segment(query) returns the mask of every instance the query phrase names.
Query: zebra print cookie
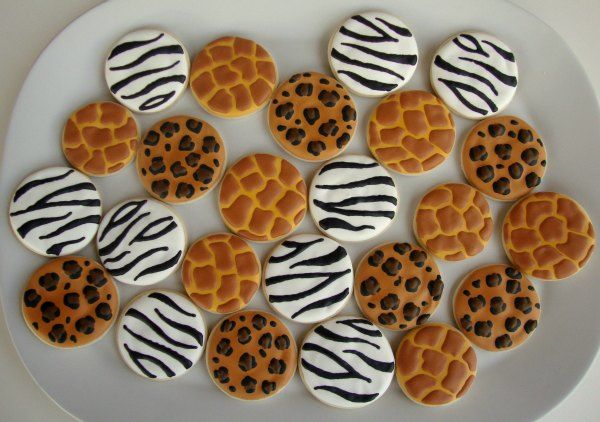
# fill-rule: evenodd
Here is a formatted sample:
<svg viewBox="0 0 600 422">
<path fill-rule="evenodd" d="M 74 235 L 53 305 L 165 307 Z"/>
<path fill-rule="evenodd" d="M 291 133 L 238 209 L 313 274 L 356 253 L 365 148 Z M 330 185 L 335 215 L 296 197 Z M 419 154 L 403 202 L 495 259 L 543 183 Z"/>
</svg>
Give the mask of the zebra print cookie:
<svg viewBox="0 0 600 422">
<path fill-rule="evenodd" d="M 312 331 L 308 333 L 300 350 L 299 358 L 300 375 L 307 389 L 320 401 L 334 407 L 351 409 L 366 406 L 381 397 L 387 389 L 394 375 L 395 362 L 393 352 L 387 340 L 379 329 L 366 319 L 346 316 L 334 318 L 316 326 Z"/>
<path fill-rule="evenodd" d="M 119 350 L 124 361 L 138 375 L 155 380 L 167 380 L 184 374 L 199 360 L 203 352 L 206 339 L 206 330 L 205 323 L 200 312 L 189 299 L 177 292 L 166 290 L 155 290 L 145 292 L 137 296 L 125 307 L 118 323 L 117 340 Z"/>
<path fill-rule="evenodd" d="M 263 287 L 268 303 L 280 314 L 296 322 L 307 323 L 319 322 L 332 316 L 341 310 L 351 296 L 353 281 L 352 263 L 346 249 L 333 240 L 320 235 L 303 234 L 288 238 L 274 249 L 265 262 Z"/>
<path fill-rule="evenodd" d="M 380 234 L 390 225 L 396 214 L 398 202 L 398 193 L 394 182 L 388 173 L 377 161 L 370 157 L 358 155 L 346 155 L 332 160 L 323 165 L 317 172 L 312 181 L 309 193 L 309 204 L 311 213 L 315 222 L 323 233 L 339 241 L 346 241 L 357 242 L 368 240 Z"/>
<path fill-rule="evenodd" d="M 509 47 L 501 41 L 488 34 L 477 32 L 459 33 L 446 41 L 436 52 L 431 67 L 431 83 L 433 88 L 451 110 L 465 118 L 474 119 L 480 119 L 498 114 L 506 108 L 511 101 L 516 91 L 518 80 L 518 71 L 515 56 Z"/>
<path fill-rule="evenodd" d="M 101 202 L 98 190 L 88 177 L 69 167 L 51 167 L 33 173 L 21 182 L 11 198 L 9 210 L 9 218 L 11 226 L 18 239 L 33 252 L 47 256 L 59 256 L 71 254 L 80 250 L 92 240 L 97 232 L 101 217 Z"/>
<path fill-rule="evenodd" d="M 119 40 L 109 53 L 105 63 L 105 76 L 110 92 L 119 102 L 133 111 L 143 113 L 151 113 L 163 110 L 173 104 L 186 89 L 189 73 L 189 60 L 188 55 L 182 43 L 174 37 L 166 32 L 154 29 L 142 29 L 131 32 Z"/>
<path fill-rule="evenodd" d="M 380 97 L 399 89 L 410 80 L 417 66 L 418 58 L 417 44 L 412 33 L 403 22 L 391 15 L 380 12 L 369 12 L 352 16 L 333 34 L 329 44 L 329 60 L 331 68 L 336 77 L 354 93 L 369 97 Z"/>
<path fill-rule="evenodd" d="M 103 264 L 112 276 L 119 281 L 127 284 L 140 285 L 149 285 L 162 281 L 177 269 L 183 257 L 183 252 L 186 246 L 186 233 L 182 222 L 170 208 L 155 200 L 142 198 L 125 201 L 117 205 L 108 212 L 101 222 L 97 238 L 97 244 L 98 254 Z"/>
</svg>

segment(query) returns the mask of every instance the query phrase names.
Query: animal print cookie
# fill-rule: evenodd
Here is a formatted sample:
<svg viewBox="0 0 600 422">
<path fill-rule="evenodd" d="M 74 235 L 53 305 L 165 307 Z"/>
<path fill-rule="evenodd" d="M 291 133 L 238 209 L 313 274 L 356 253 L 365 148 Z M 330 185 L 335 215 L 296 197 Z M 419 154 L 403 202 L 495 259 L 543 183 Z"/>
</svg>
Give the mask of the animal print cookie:
<svg viewBox="0 0 600 422">
<path fill-rule="evenodd" d="M 84 346 L 99 340 L 112 326 L 119 308 L 118 291 L 112 279 L 101 265 L 87 257 L 75 256 L 65 256 L 49 261 L 34 272 L 25 287 L 22 302 L 22 311 L 26 324 L 40 340 L 50 345 L 61 348 L 71 348 Z"/>
<path fill-rule="evenodd" d="M 560 280 L 573 275 L 583 268 L 588 261 L 595 247 L 595 231 L 588 214 L 575 200 L 563 194 L 551 192 L 538 192 L 525 197 L 514 205 L 506 215 L 503 226 L 503 243 L 505 251 L 513 264 L 526 274 L 539 279 L 548 280 Z"/>
<path fill-rule="evenodd" d="M 404 336 L 396 352 L 396 378 L 401 388 L 408 398 L 419 404 L 427 406 L 439 406 L 449 404 L 463 397 L 469 390 L 476 376 L 477 370 L 477 359 L 476 354 L 469 341 L 460 331 L 445 324 L 431 323 L 413 329 Z"/>
<path fill-rule="evenodd" d="M 96 176 L 105 176 L 117 172 L 129 164 L 134 157 L 139 139 L 138 127 L 132 113 L 126 108 L 117 103 L 109 102 L 95 102 L 79 109 L 71 115 L 64 128 L 62 138 L 62 148 L 66 158 L 73 167 L 89 175 Z"/>
<path fill-rule="evenodd" d="M 443 292 L 444 286 L 439 270 L 434 260 L 422 249 L 408 243 L 389 243 L 374 248 L 365 255 L 357 267 L 354 289 L 356 299 L 362 313 L 374 323 L 384 328 L 395 330 L 404 330 L 425 323 L 436 310 Z"/>
<path fill-rule="evenodd" d="M 540 300 L 531 282 L 516 269 L 502 264 L 486 266 L 473 271 L 464 278 L 458 287 L 454 296 L 454 317 L 461 330 L 472 343 L 486 350 L 493 351 L 508 350 L 516 347 L 526 341 L 537 327 L 540 316 Z"/>
<path fill-rule="evenodd" d="M 517 199 L 527 194 L 541 183 L 546 167 L 546 151 L 543 143 L 534 128 L 521 119 L 513 116 L 499 116 L 485 119 L 472 128 L 463 146 L 462 153 L 462 169 L 469 183 L 491 198 L 503 201 L 509 201 Z"/>
<path fill-rule="evenodd" d="M 196 241 L 188 250 L 184 259 L 182 276 L 183 284 L 187 293 L 194 302 L 203 309 L 210 312 L 223 314 L 238 311 L 246 306 L 259 288 L 261 279 L 260 262 L 251 246 L 243 239 L 235 235 L 227 233 L 219 233 L 209 235 Z"/>
<path fill-rule="evenodd" d="M 255 310 L 256 311 L 240 311 L 221 320 L 211 332 L 207 346 L 206 360 L 209 374 L 217 386 L 228 395 L 234 398 L 251 401 L 269 398 L 282 391 L 294 375 L 297 363 L 297 350 L 293 335 L 278 318 L 267 312 Z"/>
<path fill-rule="evenodd" d="M 276 142 L 289 153 L 300 159 L 310 161 L 322 161 L 330 159 L 343 151 L 353 137 L 357 125 L 356 107 L 347 90 L 334 79 L 326 75 L 315 72 L 306 72 L 301 74 L 295 74 L 290 79 L 279 86 L 269 106 L 268 119 L 270 130 Z"/>
<path fill-rule="evenodd" d="M 190 79 L 191 90 L 199 104 L 208 112 L 219 117 L 230 118 L 240 117 L 252 114 L 266 106 L 277 84 L 277 70 L 275 62 L 271 55 L 260 45 L 248 39 L 228 36 L 213 41 L 204 47 L 193 61 Z"/>
<path fill-rule="evenodd" d="M 269 305 L 283 316 L 299 323 L 312 323 L 321 321 L 334 315 L 340 311 L 351 297 L 353 282 L 352 262 L 345 248 L 333 240 L 323 236 L 311 234 L 302 234 L 288 238 L 275 248 L 265 260 L 263 289 Z"/>
<path fill-rule="evenodd" d="M 453 149 L 455 138 L 455 125 L 452 116 L 444 104 L 434 95 L 425 91 L 405 91 L 393 94 L 382 100 L 371 115 L 367 136 L 367 142 L 371 152 L 377 160 L 391 170 L 402 174 L 413 175 L 430 171 L 444 162 Z"/>
<path fill-rule="evenodd" d="M 219 205 L 221 214 L 225 223 L 229 229 L 241 236 L 254 241 L 269 241 L 276 240 L 289 234 L 301 223 L 306 211 L 307 191 L 305 183 L 299 171 L 288 161 L 280 157 L 268 154 L 252 154 L 241 159 L 228 169 L 221 185 L 219 196 Z"/>
<path fill-rule="evenodd" d="M 413 225 L 414 232 L 420 244 L 436 257 L 450 261 L 456 261 L 463 260 L 476 255 L 482 251 L 488 242 L 493 232 L 493 224 L 489 204 L 481 193 L 466 184 L 449 183 L 440 185 L 427 192 L 418 205 L 415 214 Z"/>
</svg>

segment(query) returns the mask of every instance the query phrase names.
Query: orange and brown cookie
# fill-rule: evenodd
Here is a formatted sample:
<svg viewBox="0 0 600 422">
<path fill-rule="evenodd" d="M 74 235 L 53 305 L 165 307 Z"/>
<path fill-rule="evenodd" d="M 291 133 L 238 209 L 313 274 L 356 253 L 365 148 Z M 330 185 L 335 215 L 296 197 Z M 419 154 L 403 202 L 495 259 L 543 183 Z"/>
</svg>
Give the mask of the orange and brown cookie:
<svg viewBox="0 0 600 422">
<path fill-rule="evenodd" d="M 215 313 L 229 313 L 237 311 L 245 307 L 259 288 L 261 277 L 259 260 L 251 246 L 241 238 L 235 235 L 227 233 L 218 233 L 209 235 L 196 241 L 188 250 L 184 259 L 182 277 L 185 290 L 193 301 L 204 310 Z"/>
<path fill-rule="evenodd" d="M 455 140 L 455 125 L 451 113 L 437 96 L 425 91 L 406 91 L 390 95 L 381 101 L 372 114 L 369 122 L 367 141 L 370 151 L 378 161 L 390 169 L 401 174 L 414 175 L 430 171 L 443 163 L 452 151 Z"/>
<path fill-rule="evenodd" d="M 219 181 L 225 167 L 226 153 L 224 142 L 216 129 L 206 122 L 190 116 L 174 116 L 158 122 L 147 132 L 137 153 L 137 162 L 138 174 L 145 189 L 155 198 L 172 203 L 181 203 L 193 201 L 201 197 L 211 190 Z"/>
<path fill-rule="evenodd" d="M 492 234 L 493 226 L 489 205 L 484 196 L 472 187 L 465 184 L 453 183 L 440 185 L 427 192 L 418 205 L 414 217 L 413 227 L 415 234 L 421 245 L 438 258 L 450 261 L 459 261 L 476 255 L 482 251 L 488 242 Z"/>
<path fill-rule="evenodd" d="M 354 291 L 361 312 L 374 323 L 384 328 L 395 330 L 403 330 L 425 323 L 436 310 L 443 292 L 444 286 L 439 270 L 434 260 L 422 249 L 408 243 L 389 243 L 374 248 L 365 255 L 359 264 L 356 273 Z"/>
<path fill-rule="evenodd" d="M 330 159 L 342 152 L 353 137 L 357 122 L 357 114 L 354 102 L 345 88 L 334 79 L 326 75 L 315 72 L 306 72 L 291 76 L 288 80 L 279 86 L 269 106 L 268 119 L 269 128 L 276 142 L 289 153 L 300 159 L 310 161 L 322 161 Z"/>
<path fill-rule="evenodd" d="M 86 105 L 74 112 L 68 120 L 64 128 L 62 138 L 62 148 L 66 158 L 73 167 L 91 176 L 105 176 L 117 172 L 129 164 L 134 157 L 139 139 L 139 133 L 137 124 L 131 112 L 126 108 L 116 103 L 110 102 L 97 102 Z"/>
<path fill-rule="evenodd" d="M 277 84 L 277 69 L 274 60 L 267 50 L 254 41 L 238 37 L 227 36 L 213 41 L 201 50 L 193 61 L 190 73 L 190 84 L 193 95 L 201 106 L 208 112 L 219 117 L 230 118 L 242 117 L 253 113 L 264 107 L 268 102 Z"/>
<path fill-rule="evenodd" d="M 396 375 L 398 383 L 408 398 L 417 403 L 428 406 L 439 406 L 449 404 L 463 397 L 469 390 L 476 376 L 477 370 L 477 359 L 476 354 L 468 339 L 458 330 L 445 324 L 431 323 L 413 329 L 403 338 L 396 352 Z"/>
<path fill-rule="evenodd" d="M 101 265 L 87 257 L 75 256 L 66 256 L 49 261 L 35 271 L 25 287 L 22 302 L 22 312 L 26 323 L 33 333 L 42 341 L 50 345 L 61 348 L 73 348 L 90 344 L 100 339 L 112 326 L 118 313 L 119 302 L 118 291 L 111 277 Z"/>
<path fill-rule="evenodd" d="M 574 275 L 587 263 L 595 247 L 595 232 L 591 221 L 585 210 L 573 199 L 563 194 L 551 192 L 538 192 L 525 197 L 514 205 L 506 215 L 503 226 L 503 240 L 504 248 L 511 262 L 527 275 L 544 280 L 559 280 Z"/>
<path fill-rule="evenodd" d="M 289 234 L 300 224 L 306 212 L 307 204 L 307 190 L 306 185 L 299 171 L 288 161 L 280 157 L 268 154 L 252 154 L 241 159 L 228 169 L 221 185 L 219 196 L 219 208 L 224 221 L 228 228 L 242 237 L 255 241 L 269 241 L 276 240 Z"/>
<path fill-rule="evenodd" d="M 207 344 L 206 359 L 209 374 L 217 386 L 229 396 L 243 400 L 259 400 L 271 397 L 282 391 L 294 375 L 297 363 L 297 350 L 293 336 L 286 326 L 275 316 L 265 311 L 240 311 L 219 321 L 212 331 Z"/>
</svg>

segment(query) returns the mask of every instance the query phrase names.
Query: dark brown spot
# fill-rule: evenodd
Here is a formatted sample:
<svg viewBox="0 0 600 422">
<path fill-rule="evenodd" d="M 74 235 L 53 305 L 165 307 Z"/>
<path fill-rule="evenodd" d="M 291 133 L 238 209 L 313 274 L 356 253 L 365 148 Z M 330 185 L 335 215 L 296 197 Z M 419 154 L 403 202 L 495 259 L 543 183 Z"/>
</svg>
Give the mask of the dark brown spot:
<svg viewBox="0 0 600 422">
<path fill-rule="evenodd" d="M 51 330 L 48 335 L 49 340 L 52 342 L 63 343 L 65 342 L 67 338 L 67 334 L 64 325 L 60 324 L 55 324 L 51 329 Z"/>
<path fill-rule="evenodd" d="M 512 146 L 509 144 L 497 144 L 494 149 L 495 152 L 498 157 L 503 160 L 509 160 L 511 157 L 512 150 Z"/>
<path fill-rule="evenodd" d="M 323 123 L 319 126 L 318 131 L 321 135 L 326 137 L 333 136 L 337 135 L 339 128 L 334 119 L 329 119 L 328 121 Z"/>
<path fill-rule="evenodd" d="M 529 320 L 525 323 L 524 328 L 526 333 L 529 334 L 534 331 L 537 327 L 537 320 Z"/>
<path fill-rule="evenodd" d="M 507 317 L 505 321 L 505 326 L 506 330 L 510 332 L 514 332 L 521 326 L 521 322 L 518 318 L 514 317 Z"/>
<path fill-rule="evenodd" d="M 398 309 L 399 305 L 399 300 L 397 295 L 392 293 L 390 293 L 381 299 L 380 303 L 381 307 L 381 309 L 386 310 L 394 310 Z"/>
<path fill-rule="evenodd" d="M 42 297 L 38 294 L 37 293 L 35 289 L 29 289 L 25 291 L 24 296 L 24 303 L 26 307 L 35 308 L 41 300 Z"/>
<path fill-rule="evenodd" d="M 108 280 L 107 280 L 105 272 L 100 269 L 96 268 L 90 270 L 86 278 L 86 281 L 91 284 L 98 288 L 102 287 L 106 284 Z"/>
<path fill-rule="evenodd" d="M 380 324 L 385 325 L 391 325 L 395 323 L 396 323 L 397 319 L 394 313 L 390 312 L 388 313 L 383 313 L 378 316 L 378 320 Z"/>
<path fill-rule="evenodd" d="M 420 325 L 426 322 L 430 316 L 430 314 L 421 314 L 417 319 L 416 325 Z"/>
<path fill-rule="evenodd" d="M 183 182 L 179 182 L 177 186 L 175 194 L 177 198 L 188 198 L 188 199 L 193 197 L 195 190 L 193 186 L 191 184 Z"/>
<path fill-rule="evenodd" d="M 469 308 L 470 308 L 472 312 L 476 312 L 484 307 L 485 307 L 486 303 L 484 296 L 480 295 L 477 295 L 479 296 L 469 298 L 468 302 Z"/>
<path fill-rule="evenodd" d="M 252 319 L 252 323 L 253 327 L 257 330 L 261 330 L 262 329 L 266 326 L 267 322 L 266 318 L 259 314 L 255 314 Z"/>
<path fill-rule="evenodd" d="M 506 284 L 506 292 L 510 294 L 516 294 L 520 292 L 521 292 L 521 285 L 519 281 L 513 279 L 509 279 Z"/>
<path fill-rule="evenodd" d="M 487 159 L 488 155 L 485 146 L 481 145 L 478 145 L 471 148 L 470 148 L 469 152 L 469 156 L 472 161 L 483 161 Z"/>
<path fill-rule="evenodd" d="M 304 118 L 305 118 L 309 125 L 314 125 L 314 123 L 320 119 L 320 113 L 318 108 L 305 108 L 303 112 Z"/>
<path fill-rule="evenodd" d="M 108 321 L 112 318 L 112 311 L 109 304 L 104 302 L 98 305 L 95 309 L 95 315 L 99 318 L 103 320 Z"/>
<path fill-rule="evenodd" d="M 489 321 L 477 321 L 475 324 L 474 328 L 474 332 L 477 336 L 484 337 L 490 337 L 491 335 L 493 324 L 492 322 L 488 320 Z"/>
<path fill-rule="evenodd" d="M 490 300 L 490 312 L 494 315 L 500 314 L 506 310 L 506 304 L 501 297 L 498 296 L 494 297 Z"/>
<path fill-rule="evenodd" d="M 433 301 L 439 301 L 442 295 L 444 287 L 444 284 L 439 274 L 434 280 L 429 281 L 428 285 L 428 289 Z"/>
<path fill-rule="evenodd" d="M 203 164 L 199 166 L 199 167 L 193 174 L 193 179 L 204 184 L 208 184 L 211 183 L 214 174 L 214 170 L 210 167 L 204 164 Z"/>
<path fill-rule="evenodd" d="M 220 330 L 222 332 L 229 332 L 233 330 L 235 328 L 236 324 L 234 320 L 226 319 L 221 323 Z"/>
<path fill-rule="evenodd" d="M 509 166 L 508 171 L 511 178 L 516 180 L 520 178 L 521 177 L 523 172 L 523 168 L 521 164 L 516 162 Z"/>
<path fill-rule="evenodd" d="M 502 136 L 505 132 L 506 129 L 505 129 L 504 125 L 500 124 L 490 124 L 488 127 L 488 131 L 491 136 L 494 137 Z"/>
<path fill-rule="evenodd" d="M 65 274 L 71 279 L 76 279 L 80 277 L 82 273 L 83 269 L 75 260 L 69 260 L 64 262 L 62 267 Z"/>
<path fill-rule="evenodd" d="M 411 245 L 407 243 L 395 243 L 393 247 L 394 251 L 401 255 L 403 255 L 408 252 L 412 249 Z"/>
<path fill-rule="evenodd" d="M 186 121 L 186 125 L 187 129 L 197 134 L 202 130 L 203 125 L 201 121 L 196 119 L 189 119 Z"/>
<path fill-rule="evenodd" d="M 93 317 L 89 316 L 85 316 L 85 317 L 78 319 L 75 323 L 75 327 L 78 332 L 88 335 L 92 333 L 93 333 L 94 329 L 95 321 Z"/>
<path fill-rule="evenodd" d="M 219 354 L 226 355 L 224 356 L 229 356 L 233 353 L 233 349 L 230 343 L 231 343 L 229 339 L 225 338 L 224 338 L 219 341 L 219 342 L 216 347 L 216 352 Z"/>
<path fill-rule="evenodd" d="M 536 173 L 532 172 L 526 175 L 526 183 L 527 187 L 532 188 L 536 187 L 537 186 L 541 183 L 541 179 Z"/>
<path fill-rule="evenodd" d="M 230 379 L 228 375 L 228 368 L 222 366 L 213 371 L 214 378 L 216 378 L 219 382 L 223 383 L 227 383 L 231 380 Z"/>
<path fill-rule="evenodd" d="M 238 330 L 238 334 L 237 338 L 239 343 L 242 344 L 246 344 L 252 340 L 251 332 L 249 328 L 245 327 L 243 327 Z"/>
<path fill-rule="evenodd" d="M 322 151 L 326 150 L 326 145 L 324 142 L 320 141 L 310 141 L 307 145 L 307 150 L 311 155 L 315 156 L 319 156 Z"/>
<path fill-rule="evenodd" d="M 485 165 L 477 168 L 476 173 L 477 177 L 484 182 L 487 183 L 494 179 L 494 169 L 493 167 L 489 165 Z"/>
<path fill-rule="evenodd" d="M 189 135 L 185 135 L 180 139 L 179 143 L 178 148 L 181 151 L 193 151 L 195 147 L 195 143 L 194 143 Z"/>
<path fill-rule="evenodd" d="M 531 313 L 532 309 L 532 305 L 531 301 L 529 297 L 518 297 L 514 299 L 514 304 L 516 308 L 525 314 Z"/>
<path fill-rule="evenodd" d="M 217 153 L 220 149 L 220 144 L 219 144 L 214 136 L 207 136 L 203 138 L 202 147 L 202 151 L 206 154 L 213 153 Z"/>
<path fill-rule="evenodd" d="M 269 363 L 268 369 L 269 373 L 274 374 L 284 374 L 286 369 L 286 364 L 284 360 L 280 359 L 272 358 L 270 362 Z"/>
<path fill-rule="evenodd" d="M 351 121 L 355 121 L 357 116 L 356 111 L 354 108 L 349 105 L 345 105 L 342 109 L 342 116 L 344 121 L 347 122 Z"/>
<path fill-rule="evenodd" d="M 495 344 L 496 348 L 500 349 L 505 348 L 512 346 L 512 341 L 509 335 L 507 334 L 503 334 L 495 339 Z"/>
<path fill-rule="evenodd" d="M 333 107 L 336 105 L 340 98 L 340 96 L 338 92 L 333 90 L 329 91 L 327 90 L 323 90 L 319 93 L 318 98 L 324 106 L 329 107 Z"/>
<path fill-rule="evenodd" d="M 249 376 L 247 376 L 242 379 L 241 384 L 247 394 L 255 393 L 256 389 L 257 381 L 253 378 Z"/>
<path fill-rule="evenodd" d="M 152 130 L 150 130 L 145 138 L 143 142 L 145 145 L 152 146 L 156 146 L 158 143 L 160 139 L 160 135 L 156 132 Z"/>
<path fill-rule="evenodd" d="M 468 332 L 470 332 L 472 329 L 472 323 L 470 315 L 466 314 L 460 319 L 460 324 L 462 328 Z"/>
<path fill-rule="evenodd" d="M 197 166 L 199 162 L 201 157 L 198 153 L 192 152 L 186 156 L 185 159 L 186 162 L 188 166 L 192 167 L 196 167 Z"/>
<path fill-rule="evenodd" d="M 379 266 L 384 256 L 383 252 L 381 250 L 377 250 L 372 254 L 370 255 L 368 259 L 368 263 L 370 266 L 377 267 Z"/>
<path fill-rule="evenodd" d="M 262 335 L 259 340 L 259 344 L 262 348 L 267 349 L 271 348 L 272 344 L 272 336 L 270 333 L 266 333 Z"/>
<path fill-rule="evenodd" d="M 532 142 L 534 139 L 533 135 L 531 131 L 527 129 L 520 129 L 517 136 L 517 139 L 522 143 Z"/>
<path fill-rule="evenodd" d="M 187 175 L 187 169 L 182 165 L 180 161 L 176 161 L 170 166 L 170 170 L 173 175 L 175 178 L 182 177 L 186 175 Z"/>
<path fill-rule="evenodd" d="M 312 95 L 313 91 L 313 85 L 310 83 L 301 83 L 296 86 L 295 93 L 299 96 L 308 96 Z"/>
<path fill-rule="evenodd" d="M 290 346 L 290 340 L 288 336 L 284 334 L 285 335 L 278 336 L 275 340 L 275 347 L 279 350 L 287 350 Z"/>
<path fill-rule="evenodd" d="M 288 102 L 287 103 L 281 104 L 276 107 L 275 113 L 277 117 L 283 117 L 287 120 L 289 120 L 293 117 L 294 113 L 294 107 L 292 103 Z"/>
<path fill-rule="evenodd" d="M 381 268 L 383 272 L 389 276 L 393 276 L 397 275 L 397 274 L 402 267 L 402 264 L 396 259 L 392 257 L 389 257 L 383 264 Z"/>
<path fill-rule="evenodd" d="M 165 137 L 170 138 L 176 133 L 180 130 L 179 124 L 175 122 L 171 122 L 167 121 L 162 124 L 159 129 L 163 134 Z"/>
<path fill-rule="evenodd" d="M 261 387 L 262 391 L 266 394 L 270 394 L 272 392 L 276 390 L 276 383 L 273 381 L 264 380 L 261 385 Z"/>
<path fill-rule="evenodd" d="M 304 138 L 305 138 L 306 134 L 304 130 L 300 128 L 291 128 L 286 131 L 286 133 L 285 137 L 287 141 L 291 143 L 291 145 L 296 146 L 300 144 Z"/>
<path fill-rule="evenodd" d="M 421 268 L 424 266 L 425 262 L 427 259 L 427 254 L 423 251 L 418 250 L 414 250 L 409 254 L 409 259 L 416 267 Z"/>
<path fill-rule="evenodd" d="M 486 275 L 486 283 L 488 287 L 496 287 L 500 285 L 502 281 L 502 277 L 500 274 L 496 273 L 493 273 Z"/>
<path fill-rule="evenodd" d="M 350 135 L 347 133 L 343 133 L 341 136 L 336 139 L 336 145 L 338 149 L 342 149 L 345 145 L 347 145 L 350 140 Z"/>
<path fill-rule="evenodd" d="M 539 153 L 537 149 L 533 148 L 529 148 L 524 150 L 521 154 L 521 158 L 524 162 L 530 166 L 533 166 L 537 164 L 539 156 Z"/>
<path fill-rule="evenodd" d="M 63 301 L 64 305 L 71 309 L 78 309 L 80 305 L 79 298 L 79 294 L 77 293 L 68 293 L 63 297 Z"/>
<path fill-rule="evenodd" d="M 510 181 L 505 177 L 501 177 L 493 183 L 493 191 L 501 195 L 507 195 L 511 192 L 510 185 Z"/>
<path fill-rule="evenodd" d="M 377 294 L 381 289 L 381 288 L 378 282 L 375 278 L 372 276 L 361 282 L 360 288 L 360 292 L 362 296 L 369 296 Z"/>
<path fill-rule="evenodd" d="M 60 309 L 52 302 L 44 302 L 40 308 L 42 320 L 47 323 L 52 321 L 60 316 Z"/>
<path fill-rule="evenodd" d="M 413 277 L 408 279 L 407 279 L 405 283 L 405 289 L 409 292 L 413 293 L 417 291 L 419 288 L 421 284 L 421 282 L 418 277 Z"/>
<path fill-rule="evenodd" d="M 404 305 L 403 310 L 403 315 L 406 321 L 410 321 L 417 317 L 418 316 L 420 312 L 420 308 L 412 302 L 409 302 Z"/>
<path fill-rule="evenodd" d="M 246 372 L 256 367 L 257 365 L 255 357 L 246 352 L 241 355 L 238 361 L 238 365 L 241 370 L 245 372 Z"/>
</svg>

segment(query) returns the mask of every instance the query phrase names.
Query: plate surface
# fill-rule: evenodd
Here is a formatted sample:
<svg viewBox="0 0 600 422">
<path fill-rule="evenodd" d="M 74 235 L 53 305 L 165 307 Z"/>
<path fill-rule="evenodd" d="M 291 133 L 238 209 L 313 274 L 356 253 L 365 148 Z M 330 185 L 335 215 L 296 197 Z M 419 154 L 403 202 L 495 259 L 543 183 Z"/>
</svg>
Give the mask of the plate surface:
<svg viewBox="0 0 600 422">
<path fill-rule="evenodd" d="M 113 42 L 134 28 L 155 26 L 168 30 L 184 42 L 192 58 L 206 43 L 220 36 L 233 34 L 253 39 L 266 46 L 276 59 L 282 80 L 293 73 L 308 70 L 330 73 L 325 49 L 332 31 L 352 13 L 373 9 L 369 0 L 327 1 L 307 0 L 300 5 L 266 0 L 201 2 L 193 0 L 147 0 L 143 4 L 133 1 L 113 1 L 100 5 L 72 23 L 47 47 L 33 67 L 16 103 L 7 137 L 0 181 L 1 224 L 0 287 L 7 322 L 16 346 L 31 374 L 43 389 L 66 410 L 82 420 L 166 419 L 187 420 L 202 418 L 253 420 L 289 415 L 288 420 L 323 420 L 342 415 L 341 411 L 326 406 L 312 398 L 297 376 L 278 397 L 258 403 L 244 403 L 228 398 L 213 385 L 202 361 L 182 378 L 160 384 L 140 379 L 120 360 L 113 330 L 93 346 L 71 351 L 53 349 L 39 342 L 27 329 L 20 314 L 21 291 L 31 273 L 46 260 L 23 248 L 10 231 L 6 210 L 13 188 L 28 174 L 43 167 L 66 164 L 59 145 L 62 126 L 72 111 L 88 102 L 111 99 L 103 77 L 104 58 Z M 404 89 L 429 89 L 429 65 L 436 47 L 450 35 L 463 30 L 486 30 L 511 45 L 519 62 L 520 84 L 516 95 L 506 112 L 522 117 L 536 127 L 546 142 L 549 158 L 548 171 L 539 189 L 563 192 L 579 201 L 598 225 L 600 210 L 598 190 L 600 146 L 599 111 L 594 92 L 575 56 L 553 30 L 509 2 L 471 0 L 381 1 L 378 8 L 401 18 L 414 31 L 421 57 L 419 68 Z M 453 406 L 435 409 L 419 407 L 406 399 L 394 381 L 382 399 L 362 409 L 342 413 L 349 420 L 383 417 L 417 421 L 436 417 L 459 421 L 490 419 L 532 420 L 543 415 L 562 400 L 578 383 L 596 354 L 600 340 L 598 328 L 600 285 L 593 275 L 600 273 L 600 258 L 594 256 L 584 270 L 571 279 L 554 284 L 535 282 L 544 307 L 540 325 L 532 339 L 518 349 L 500 354 L 478 350 L 479 373 L 470 393 Z M 457 147 L 446 163 L 427 175 L 416 177 L 393 176 L 400 191 L 399 215 L 383 235 L 362 244 L 346 244 L 355 265 L 371 247 L 394 240 L 415 242 L 410 228 L 414 209 L 423 192 L 441 182 L 464 180 L 459 165 L 460 144 L 472 123 L 457 117 Z M 283 155 L 268 133 L 265 111 L 241 120 L 228 121 L 212 117 L 199 108 L 189 91 L 172 107 L 158 114 L 137 116 L 143 130 L 162 118 L 177 114 L 188 114 L 204 118 L 219 130 L 227 145 L 230 163 L 251 152 L 263 151 Z M 432 321 L 452 322 L 450 298 L 459 280 L 474 267 L 507 260 L 501 248 L 500 223 L 508 205 L 491 201 L 497 230 L 483 254 L 459 263 L 438 263 L 447 288 Z M 190 243 L 201 235 L 226 230 L 217 211 L 216 190 L 195 203 L 175 207 L 187 224 Z M 127 198 L 145 195 L 132 165 L 117 175 L 94 180 L 102 194 L 104 211 Z M 346 153 L 368 153 L 365 138 L 367 118 L 378 100 L 355 97 L 359 114 L 359 128 Z M 122 305 L 145 288 L 119 284 Z M 300 169 L 308 181 L 317 166 L 286 156 Z M 179 273 L 151 288 L 181 288 Z M 289 322 L 299 344 L 310 327 Z M 317 232 L 311 218 L 306 218 L 296 233 Z M 269 309 L 259 291 L 249 307 Z M 262 259 L 273 244 L 253 244 Z M 402 334 L 385 332 L 394 350 Z M 352 300 L 341 314 L 359 313 Z M 205 314 L 209 325 L 216 323 L 218 316 Z M 95 256 L 90 246 L 82 253 Z"/>
</svg>

